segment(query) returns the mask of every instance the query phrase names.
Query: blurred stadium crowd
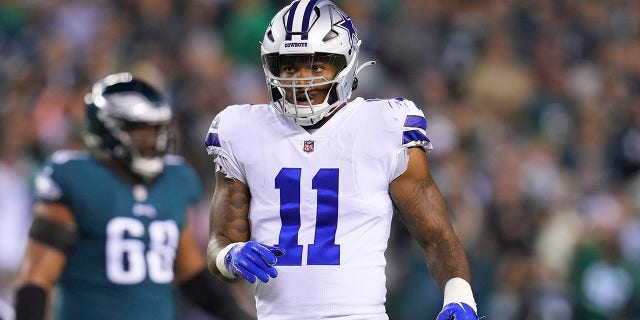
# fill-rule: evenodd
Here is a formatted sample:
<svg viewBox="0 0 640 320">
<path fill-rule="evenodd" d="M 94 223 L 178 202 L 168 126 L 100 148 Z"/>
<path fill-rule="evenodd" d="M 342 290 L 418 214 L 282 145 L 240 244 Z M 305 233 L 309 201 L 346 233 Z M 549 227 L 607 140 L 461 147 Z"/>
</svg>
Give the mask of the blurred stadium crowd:
<svg viewBox="0 0 640 320">
<path fill-rule="evenodd" d="M 430 157 L 435 177 L 447 201 L 456 229 L 468 251 L 480 313 L 490 319 L 640 319 L 640 39 L 640 0 L 335 0 L 352 17 L 362 39 L 363 61 L 374 59 L 379 64 L 362 72 L 357 95 L 369 98 L 405 97 L 422 105 L 428 120 L 428 132 L 435 148 Z M 195 166 L 205 185 L 201 209 L 193 218 L 204 251 L 213 167 L 203 148 L 203 138 L 214 115 L 228 104 L 268 102 L 259 56 L 259 42 L 273 13 L 285 4 L 285 0 L 0 0 L 0 316 L 10 306 L 13 275 L 18 267 L 31 217 L 32 177 L 46 156 L 58 148 L 82 148 L 83 97 L 93 81 L 109 73 L 128 70 L 168 92 L 178 118 L 177 150 Z M 392 320 L 436 318 L 442 295 L 426 273 L 423 254 L 400 223 L 395 223 L 388 253 L 388 310 Z"/>
</svg>

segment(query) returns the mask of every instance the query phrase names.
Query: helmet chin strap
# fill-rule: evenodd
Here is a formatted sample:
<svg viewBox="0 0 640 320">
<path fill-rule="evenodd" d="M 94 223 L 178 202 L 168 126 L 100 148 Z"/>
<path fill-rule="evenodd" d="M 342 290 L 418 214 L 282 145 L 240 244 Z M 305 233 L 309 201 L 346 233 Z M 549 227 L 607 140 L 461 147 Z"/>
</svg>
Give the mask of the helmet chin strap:
<svg viewBox="0 0 640 320">
<path fill-rule="evenodd" d="M 324 113 L 300 117 L 298 113 L 298 109 L 295 104 L 292 104 L 283 99 L 285 105 L 288 104 L 287 107 L 292 108 L 296 111 L 296 117 L 294 117 L 295 121 L 302 126 L 310 126 L 316 124 L 324 118 L 333 114 L 338 108 L 341 104 L 336 105 L 330 108 Z M 367 61 L 359 66 L 356 70 L 354 77 L 354 85 L 357 86 L 357 78 L 355 78 L 364 68 L 375 65 L 377 61 Z M 329 106 L 331 104 L 328 102 L 329 96 L 328 94 L 324 101 L 319 105 L 314 106 L 319 107 Z"/>
<path fill-rule="evenodd" d="M 364 63 L 359 66 L 354 74 L 354 78 L 352 86 L 352 91 L 357 89 L 358 85 L 358 80 L 357 76 L 360 72 L 362 70 L 366 67 L 371 66 L 376 64 L 376 61 L 369 61 Z"/>
<path fill-rule="evenodd" d="M 285 109 L 294 110 L 289 113 L 296 115 L 293 118 L 295 122 L 302 126 L 309 126 L 314 124 L 322 120 L 326 116 L 332 112 L 332 110 L 336 109 L 336 106 L 330 107 L 331 104 L 328 101 L 330 97 L 328 94 L 322 103 L 315 105 L 310 104 L 308 107 L 310 112 L 307 114 L 300 114 L 300 107 L 297 107 L 297 104 L 288 102 L 284 99 Z M 322 110 L 326 108 L 326 112 L 316 113 L 314 112 L 314 108 Z M 311 103 L 311 99 L 307 96 L 307 101 Z"/>
<path fill-rule="evenodd" d="M 131 170 L 145 179 L 152 179 L 158 176 L 164 169 L 164 165 L 163 158 L 161 157 L 146 158 L 138 156 L 133 156 L 130 166 Z"/>
</svg>

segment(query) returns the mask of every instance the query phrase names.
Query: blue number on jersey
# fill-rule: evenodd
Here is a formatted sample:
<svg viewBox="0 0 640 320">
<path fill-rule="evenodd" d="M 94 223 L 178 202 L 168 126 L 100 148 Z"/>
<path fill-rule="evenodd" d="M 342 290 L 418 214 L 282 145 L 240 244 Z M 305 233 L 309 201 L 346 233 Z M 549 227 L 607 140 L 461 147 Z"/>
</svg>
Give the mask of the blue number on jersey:
<svg viewBox="0 0 640 320">
<path fill-rule="evenodd" d="M 319 170 L 312 180 L 312 188 L 317 190 L 317 202 L 316 225 L 314 243 L 309 245 L 308 252 L 307 265 L 338 265 L 340 261 L 340 246 L 335 244 L 335 240 L 338 218 L 338 203 L 339 169 L 329 168 L 324 168 Z M 279 236 L 279 246 L 286 250 L 286 254 L 278 259 L 278 265 L 298 266 L 302 264 L 302 245 L 298 244 L 298 233 L 301 225 L 300 208 L 301 168 L 282 168 L 275 180 L 275 187 L 280 190 L 280 214 L 282 225 Z"/>
</svg>

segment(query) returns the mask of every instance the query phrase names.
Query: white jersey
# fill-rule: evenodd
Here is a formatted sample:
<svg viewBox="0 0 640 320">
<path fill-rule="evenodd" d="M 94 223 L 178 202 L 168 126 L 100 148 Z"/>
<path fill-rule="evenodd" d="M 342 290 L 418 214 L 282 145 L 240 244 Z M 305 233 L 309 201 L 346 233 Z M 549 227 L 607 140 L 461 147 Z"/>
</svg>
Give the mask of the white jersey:
<svg viewBox="0 0 640 320">
<path fill-rule="evenodd" d="M 386 294 L 385 277 L 385 256 L 393 211 L 388 185 L 407 168 L 406 147 L 415 146 L 432 149 L 426 134 L 426 122 L 423 112 L 410 101 L 402 99 L 368 100 L 357 98 L 341 109 L 322 127 L 310 133 L 268 105 L 232 105 L 216 116 L 205 139 L 209 154 L 215 155 L 217 167 L 229 177 L 245 182 L 251 188 L 250 217 L 251 240 L 281 247 L 287 252 L 276 264 L 278 276 L 266 283 L 258 281 L 255 290 L 258 319 L 272 320 L 289 319 L 388 319 L 384 306 Z"/>
</svg>

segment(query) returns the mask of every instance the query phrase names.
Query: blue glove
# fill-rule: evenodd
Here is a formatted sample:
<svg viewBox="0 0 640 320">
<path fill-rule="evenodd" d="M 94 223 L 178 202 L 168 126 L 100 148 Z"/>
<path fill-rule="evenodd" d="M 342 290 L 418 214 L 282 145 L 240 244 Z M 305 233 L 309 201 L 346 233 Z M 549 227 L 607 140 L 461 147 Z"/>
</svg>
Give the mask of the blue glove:
<svg viewBox="0 0 640 320">
<path fill-rule="evenodd" d="M 477 320 L 478 316 L 472 307 L 464 303 L 450 303 L 445 306 L 439 314 L 436 320 Z"/>
<path fill-rule="evenodd" d="M 277 247 L 270 246 L 253 241 L 238 244 L 231 248 L 225 257 L 224 264 L 228 271 L 237 276 L 241 276 L 253 284 L 258 278 L 263 282 L 268 282 L 269 278 L 275 278 L 277 275 L 277 271 L 273 266 L 277 263 L 277 258 L 284 255 L 285 251 Z"/>
</svg>

